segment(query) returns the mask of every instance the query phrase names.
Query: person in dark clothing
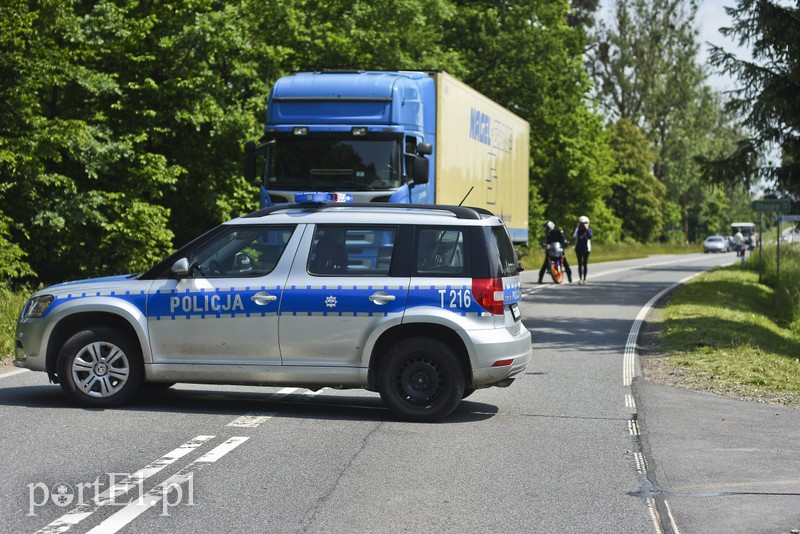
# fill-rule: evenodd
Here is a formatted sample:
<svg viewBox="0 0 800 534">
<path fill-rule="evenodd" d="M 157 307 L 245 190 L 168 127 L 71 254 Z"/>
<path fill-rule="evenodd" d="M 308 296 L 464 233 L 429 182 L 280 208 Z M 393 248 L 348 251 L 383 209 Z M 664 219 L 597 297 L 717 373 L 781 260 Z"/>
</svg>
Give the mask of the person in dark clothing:
<svg viewBox="0 0 800 534">
<path fill-rule="evenodd" d="M 573 232 L 573 237 L 576 239 L 575 244 L 575 249 L 578 261 L 579 281 L 579 285 L 585 285 L 588 268 L 588 260 L 591 249 L 591 239 L 593 236 L 593 232 L 589 227 L 589 218 L 585 216 L 581 216 Z"/>
<path fill-rule="evenodd" d="M 545 243 L 548 245 L 555 242 L 560 242 L 564 249 L 569 243 L 566 239 L 563 230 L 559 229 L 552 221 L 548 221 L 543 227 L 545 235 Z M 549 256 L 546 251 L 544 262 L 539 272 L 538 283 L 542 284 L 543 277 L 549 266 Z M 563 259 L 563 265 L 564 271 L 567 275 L 569 283 L 573 282 L 570 267 L 565 256 Z"/>
</svg>

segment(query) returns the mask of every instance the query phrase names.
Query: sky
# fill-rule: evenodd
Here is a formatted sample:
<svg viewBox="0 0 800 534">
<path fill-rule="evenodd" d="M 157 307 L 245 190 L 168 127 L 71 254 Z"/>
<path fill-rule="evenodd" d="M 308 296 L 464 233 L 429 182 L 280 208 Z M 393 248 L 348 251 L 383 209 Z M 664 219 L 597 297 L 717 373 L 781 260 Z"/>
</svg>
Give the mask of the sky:
<svg viewBox="0 0 800 534">
<path fill-rule="evenodd" d="M 698 0 L 698 7 L 696 25 L 699 31 L 700 57 L 701 62 L 705 63 L 709 56 L 709 43 L 722 47 L 726 50 L 733 52 L 739 57 L 750 58 L 749 50 L 741 49 L 732 39 L 724 37 L 719 31 L 719 27 L 731 26 L 731 20 L 725 12 L 724 6 L 732 7 L 736 6 L 736 0 Z M 720 92 L 736 88 L 736 79 L 714 73 L 709 66 L 709 74 L 708 85 Z M 614 0 L 601 0 L 600 9 L 601 16 L 609 18 L 611 10 L 614 4 Z"/>
<path fill-rule="evenodd" d="M 731 26 L 731 20 L 725 12 L 724 6 L 732 7 L 736 6 L 736 0 L 700 0 L 696 22 L 699 30 L 700 52 L 700 61 L 705 62 L 709 56 L 708 48 L 710 43 L 721 47 L 728 51 L 735 53 L 739 57 L 750 58 L 749 50 L 740 48 L 732 39 L 725 37 L 719 32 L 719 27 Z M 721 92 L 732 89 L 736 87 L 736 80 L 713 72 L 709 67 L 710 76 L 708 82 L 711 87 Z"/>
</svg>

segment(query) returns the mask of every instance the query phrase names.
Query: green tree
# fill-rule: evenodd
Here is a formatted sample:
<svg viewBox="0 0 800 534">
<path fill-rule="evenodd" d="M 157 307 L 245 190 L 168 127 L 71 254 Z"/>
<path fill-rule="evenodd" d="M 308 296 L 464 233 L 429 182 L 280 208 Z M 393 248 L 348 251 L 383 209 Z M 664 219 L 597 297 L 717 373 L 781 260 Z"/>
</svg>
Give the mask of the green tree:
<svg viewBox="0 0 800 534">
<path fill-rule="evenodd" d="M 698 239 L 705 230 L 702 214 L 709 203 L 714 203 L 718 192 L 703 175 L 699 160 L 736 141 L 740 135 L 738 130 L 731 126 L 730 114 L 724 112 L 721 98 L 705 84 L 705 72 L 698 62 L 697 30 L 694 25 L 697 5 L 694 0 L 620 0 L 615 3 L 613 23 L 609 26 L 600 25 L 590 67 L 598 87 L 597 100 L 612 119 L 624 118 L 640 128 L 647 138 L 656 156 L 653 165 L 653 174 L 666 188 L 666 199 L 670 204 L 662 204 L 662 209 L 669 207 L 670 214 L 664 213 L 662 219 L 668 228 L 676 206 L 680 208 L 680 225 L 688 239 Z"/>
<path fill-rule="evenodd" d="M 0 88 L 3 101 L 12 103 L 1 111 L 4 126 L 0 136 L 1 165 L 0 176 L 6 200 L 3 211 L 15 222 L 11 237 L 28 252 L 31 266 L 43 280 L 49 281 L 110 271 L 125 271 L 136 266 L 139 236 L 120 234 L 113 258 L 94 245 L 103 241 L 109 227 L 130 216 L 142 202 L 148 203 L 148 218 L 137 223 L 149 230 L 151 254 L 164 253 L 170 246 L 171 233 L 165 228 L 167 210 L 153 203 L 175 179 L 178 170 L 166 163 L 163 157 L 148 150 L 148 136 L 116 128 L 115 121 L 125 123 L 129 118 L 120 112 L 119 95 L 125 90 L 117 73 L 106 64 L 129 40 L 145 38 L 146 28 L 134 28 L 112 3 L 91 4 L 88 11 L 78 2 L 45 1 L 8 5 L 0 19 L 14 30 L 9 36 L 17 47 L 0 52 L 4 83 Z"/>
<path fill-rule="evenodd" d="M 791 6 L 784 3 L 767 0 L 738 0 L 736 7 L 726 7 L 726 11 L 733 21 L 732 26 L 721 29 L 722 34 L 737 39 L 740 46 L 751 45 L 752 61 L 740 58 L 720 47 L 712 47 L 711 63 L 725 73 L 739 78 L 740 88 L 733 91 L 727 109 L 742 116 L 744 127 L 753 135 L 742 140 L 722 158 L 709 161 L 706 169 L 708 174 L 728 181 L 749 184 L 759 175 L 774 180 L 774 187 L 777 192 L 798 198 L 800 194 L 800 107 L 797 96 L 800 85 L 800 5 Z M 774 166 L 765 164 L 765 154 L 774 147 L 781 151 L 781 164 Z"/>
<path fill-rule="evenodd" d="M 655 157 L 644 134 L 624 117 L 609 127 L 610 143 L 614 152 L 614 194 L 611 200 L 611 209 L 622 218 L 623 238 L 637 241 L 643 243 L 653 242 L 661 235 L 664 224 L 663 204 L 667 189 L 652 173 Z"/>
</svg>

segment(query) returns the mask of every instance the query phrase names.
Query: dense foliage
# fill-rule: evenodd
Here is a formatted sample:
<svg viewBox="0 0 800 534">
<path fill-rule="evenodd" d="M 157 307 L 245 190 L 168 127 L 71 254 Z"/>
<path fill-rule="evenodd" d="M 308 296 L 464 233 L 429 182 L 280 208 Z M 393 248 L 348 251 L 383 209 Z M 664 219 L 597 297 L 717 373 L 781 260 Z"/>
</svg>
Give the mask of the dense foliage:
<svg viewBox="0 0 800 534">
<path fill-rule="evenodd" d="M 714 95 L 703 89 L 690 33 L 682 43 L 688 50 L 681 64 L 693 80 L 675 100 L 658 104 L 680 108 L 662 117 L 655 112 L 605 114 L 592 105 L 592 82 L 582 63 L 598 2 L 593 0 L 476 0 L 333 0 L 321 3 L 307 0 L 262 1 L 172 0 L 157 3 L 132 0 L 30 0 L 26 2 L 0 2 L 0 283 L 30 278 L 50 282 L 107 273 L 141 271 L 175 247 L 221 221 L 256 208 L 258 191 L 241 176 L 243 142 L 260 136 L 268 93 L 276 78 L 295 71 L 329 68 L 447 70 L 531 122 L 530 213 L 532 232 L 548 217 L 565 226 L 584 213 L 592 219 L 598 242 L 663 240 L 672 226 L 682 235 L 724 224 L 731 208 L 731 192 L 700 180 L 694 155 L 736 139 Z M 660 55 L 657 46 L 647 57 Z"/>
<path fill-rule="evenodd" d="M 698 59 L 699 46 L 695 21 L 697 6 L 694 0 L 619 0 L 614 2 L 613 19 L 599 26 L 589 66 L 597 85 L 596 99 L 609 118 L 621 120 L 641 130 L 653 151 L 650 162 L 653 174 L 663 188 L 648 179 L 617 185 L 617 193 L 635 188 L 634 195 L 650 197 L 660 192 L 663 202 L 646 201 L 639 214 L 629 209 L 638 202 L 632 198 L 627 199 L 625 221 L 631 229 L 634 219 L 663 224 L 655 232 L 666 237 L 669 229 L 677 230 L 681 239 L 702 240 L 706 234 L 724 230 L 730 222 L 730 204 L 726 199 L 744 200 L 737 192 L 745 189 L 743 185 L 720 185 L 724 180 L 709 180 L 703 173 L 699 161 L 733 148 L 744 136 L 724 111 L 721 97 L 710 90 L 705 81 L 706 74 Z M 644 235 L 655 236 L 651 229 L 643 230 L 631 236 L 641 240 Z M 622 200 L 618 194 L 616 198 L 618 209 Z M 637 149 L 637 158 L 645 154 Z"/>
<path fill-rule="evenodd" d="M 797 201 L 800 197 L 800 64 L 800 4 L 791 5 L 769 0 L 739 0 L 735 7 L 725 7 L 733 22 L 732 26 L 721 30 L 723 34 L 735 38 L 742 45 L 749 46 L 752 59 L 742 58 L 719 47 L 713 48 L 711 63 L 725 72 L 740 78 L 741 84 L 733 93 L 727 107 L 733 112 L 744 115 L 744 124 L 752 135 L 737 144 L 736 148 L 708 166 L 709 172 L 725 177 L 730 181 L 739 180 L 747 182 L 754 174 L 769 178 L 775 193 L 788 196 Z M 781 160 L 777 166 L 765 163 L 764 153 L 773 148 L 780 150 Z"/>
</svg>

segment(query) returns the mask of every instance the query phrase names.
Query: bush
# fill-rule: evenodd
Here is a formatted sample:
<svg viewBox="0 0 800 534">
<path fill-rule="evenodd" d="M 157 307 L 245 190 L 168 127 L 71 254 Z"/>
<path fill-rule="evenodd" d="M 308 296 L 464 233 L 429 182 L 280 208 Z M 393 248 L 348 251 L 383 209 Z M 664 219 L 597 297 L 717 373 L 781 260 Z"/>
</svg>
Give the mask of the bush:
<svg viewBox="0 0 800 534">
<path fill-rule="evenodd" d="M 24 288 L 15 292 L 0 284 L 0 360 L 13 356 L 14 352 L 14 336 L 18 317 L 30 293 L 28 289 Z"/>
</svg>

